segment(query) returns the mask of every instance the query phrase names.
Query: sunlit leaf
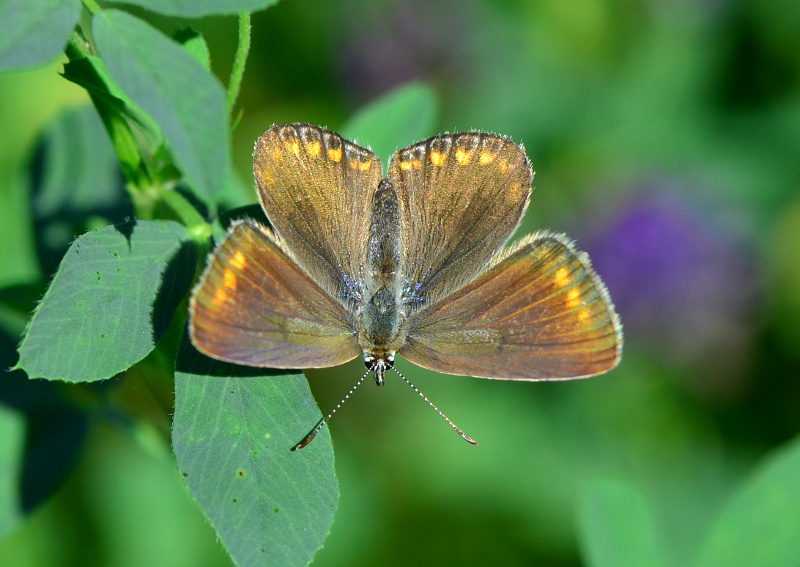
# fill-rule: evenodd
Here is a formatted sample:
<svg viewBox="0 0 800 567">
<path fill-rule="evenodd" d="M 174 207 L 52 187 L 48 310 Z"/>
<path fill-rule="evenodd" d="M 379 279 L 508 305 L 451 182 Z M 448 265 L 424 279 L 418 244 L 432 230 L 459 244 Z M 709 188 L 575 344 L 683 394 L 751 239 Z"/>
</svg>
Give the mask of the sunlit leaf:
<svg viewBox="0 0 800 567">
<path fill-rule="evenodd" d="M 186 227 L 170 221 L 143 221 L 115 226 L 109 226 L 81 236 L 70 246 L 47 292 L 35 311 L 19 350 L 20 358 L 18 366 L 33 378 L 73 381 L 93 381 L 112 377 L 145 357 L 156 345 L 168 328 L 177 305 L 188 290 L 195 269 L 195 251 Z"/>
<path fill-rule="evenodd" d="M 78 20 L 81 6 L 80 0 L 0 0 L 0 69 L 13 69 L 43 64 L 55 58 L 63 49 Z"/>
<path fill-rule="evenodd" d="M 796 438 L 793 442 L 768 457 L 732 498 L 715 523 L 699 555 L 696 567 L 733 567 L 737 566 L 782 567 L 795 567 L 800 564 L 800 477 L 800 438 Z"/>
<path fill-rule="evenodd" d="M 325 428 L 309 446 L 299 451 L 291 450 L 321 418 L 303 375 L 225 364 L 200 355 L 185 338 L 178 359 L 175 380 L 175 411 L 173 429 L 173 445 L 179 466 L 189 487 L 215 527 L 223 543 L 240 567 L 271 565 L 282 566 L 307 565 L 323 542 L 330 528 L 338 498 L 338 486 L 334 472 L 333 452 L 329 432 Z"/>
<path fill-rule="evenodd" d="M 122 0 L 127 4 L 137 5 L 152 11 L 173 16 L 196 17 L 227 14 L 236 14 L 242 12 L 252 12 L 262 10 L 277 3 L 279 0 Z"/>
<path fill-rule="evenodd" d="M 118 10 L 107 10 L 94 18 L 93 27 L 96 43 L 110 73 L 125 92 L 158 122 L 178 166 L 184 174 L 188 183 L 204 200 L 214 201 L 221 191 L 230 167 L 229 151 L 230 140 L 224 90 L 219 81 L 180 45 L 140 19 Z"/>
</svg>

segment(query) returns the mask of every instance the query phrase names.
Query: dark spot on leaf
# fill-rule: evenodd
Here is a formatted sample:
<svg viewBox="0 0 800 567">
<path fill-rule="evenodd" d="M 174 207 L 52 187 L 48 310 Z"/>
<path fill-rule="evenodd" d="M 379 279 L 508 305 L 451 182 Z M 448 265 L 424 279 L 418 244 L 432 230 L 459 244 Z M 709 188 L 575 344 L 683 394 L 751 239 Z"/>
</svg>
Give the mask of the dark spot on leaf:
<svg viewBox="0 0 800 567">
<path fill-rule="evenodd" d="M 243 469 L 239 469 L 238 471 L 237 469 L 237 476 L 241 478 L 242 478 L 246 477 L 246 473 Z"/>
<path fill-rule="evenodd" d="M 237 503 L 238 502 L 236 498 L 233 498 L 232 501 L 233 503 Z"/>
<path fill-rule="evenodd" d="M 280 509 L 276 508 L 274 509 L 274 513 L 278 513 L 280 511 L 278 510 Z"/>
<path fill-rule="evenodd" d="M 188 473 L 184 472 L 183 471 L 182 475 L 185 479 L 186 478 L 188 477 Z"/>
</svg>

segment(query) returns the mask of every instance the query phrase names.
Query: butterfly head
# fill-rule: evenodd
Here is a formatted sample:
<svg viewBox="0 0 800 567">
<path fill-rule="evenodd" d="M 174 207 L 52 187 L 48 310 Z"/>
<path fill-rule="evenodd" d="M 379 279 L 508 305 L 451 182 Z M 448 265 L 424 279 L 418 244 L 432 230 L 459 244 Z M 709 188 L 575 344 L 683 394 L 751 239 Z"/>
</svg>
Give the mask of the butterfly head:
<svg viewBox="0 0 800 567">
<path fill-rule="evenodd" d="M 384 378 L 386 370 L 393 368 L 395 352 L 389 352 L 378 354 L 371 352 L 365 352 L 363 357 L 365 365 L 368 370 L 373 372 L 376 384 L 379 387 L 384 385 Z"/>
</svg>

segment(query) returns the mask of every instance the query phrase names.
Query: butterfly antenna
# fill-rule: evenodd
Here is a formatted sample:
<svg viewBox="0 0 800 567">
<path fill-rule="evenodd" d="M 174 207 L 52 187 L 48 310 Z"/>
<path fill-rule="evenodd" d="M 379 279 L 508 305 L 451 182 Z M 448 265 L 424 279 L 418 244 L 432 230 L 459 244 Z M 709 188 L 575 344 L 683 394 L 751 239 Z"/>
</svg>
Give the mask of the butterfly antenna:
<svg viewBox="0 0 800 567">
<path fill-rule="evenodd" d="M 292 450 L 298 450 L 303 448 L 310 444 L 311 442 L 323 427 L 343 405 L 363 382 L 370 372 L 368 369 L 364 374 L 345 396 L 333 409 L 327 416 L 323 418 L 311 432 L 310 434 L 305 437 L 302 441 L 295 446 Z"/>
<path fill-rule="evenodd" d="M 462 430 L 449 418 L 422 392 L 415 386 L 401 373 L 396 368 L 392 368 L 401 378 L 405 382 L 424 400 L 459 434 L 459 436 L 472 445 L 477 445 L 478 443 L 470 437 Z"/>
</svg>

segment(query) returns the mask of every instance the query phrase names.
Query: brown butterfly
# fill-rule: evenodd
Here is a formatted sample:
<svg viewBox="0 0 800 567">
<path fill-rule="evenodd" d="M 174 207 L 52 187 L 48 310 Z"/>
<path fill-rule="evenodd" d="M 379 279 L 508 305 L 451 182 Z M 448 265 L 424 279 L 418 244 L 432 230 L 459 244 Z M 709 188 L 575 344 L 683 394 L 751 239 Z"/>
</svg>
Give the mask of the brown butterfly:
<svg viewBox="0 0 800 567">
<path fill-rule="evenodd" d="M 622 328 L 608 293 L 585 253 L 577 251 L 565 235 L 538 232 L 504 248 L 528 207 L 533 172 L 522 147 L 505 137 L 479 132 L 439 135 L 395 152 L 384 179 L 380 160 L 371 152 L 317 125 L 274 125 L 256 143 L 254 161 L 259 200 L 273 228 L 249 220 L 234 222 L 225 240 L 217 247 L 190 300 L 190 336 L 197 349 L 213 358 L 251 366 L 282 368 L 334 367 L 360 355 L 380 386 L 397 353 L 419 366 L 444 373 L 507 380 L 545 380 L 587 377 L 608 371 L 619 363 L 622 347 Z M 325 420 L 302 444 L 307 444 Z M 470 439 L 447 419 L 466 440 Z"/>
</svg>

